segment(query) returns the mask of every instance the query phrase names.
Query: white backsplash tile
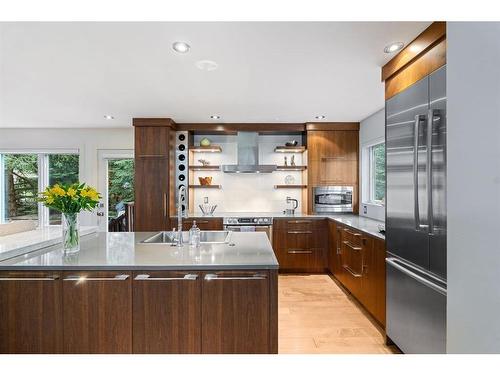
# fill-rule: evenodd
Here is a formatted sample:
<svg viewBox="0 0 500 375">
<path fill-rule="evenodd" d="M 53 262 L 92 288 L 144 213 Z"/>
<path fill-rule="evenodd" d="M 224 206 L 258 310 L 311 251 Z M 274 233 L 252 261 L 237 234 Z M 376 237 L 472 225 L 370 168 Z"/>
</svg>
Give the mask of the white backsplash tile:
<svg viewBox="0 0 500 375">
<path fill-rule="evenodd" d="M 295 179 L 295 184 L 304 184 L 308 182 L 302 180 L 302 171 L 278 171 L 268 174 L 227 174 L 220 171 L 194 171 L 195 184 L 199 184 L 198 177 L 213 176 L 212 184 L 220 184 L 222 189 L 196 189 L 194 193 L 194 202 L 195 212 L 199 211 L 198 205 L 204 203 L 204 197 L 208 197 L 210 204 L 218 204 L 217 211 L 222 212 L 278 212 L 287 209 L 286 196 L 299 200 L 299 211 L 302 204 L 302 189 L 275 189 L 274 186 L 285 184 L 285 176 L 292 175 Z M 222 153 L 201 153 L 196 155 L 195 164 L 200 164 L 197 159 L 204 158 L 214 165 L 237 164 L 237 147 L 236 136 L 207 136 L 213 143 L 222 146 Z M 274 152 L 274 148 L 290 140 L 296 139 L 301 144 L 301 136 L 271 136 L 259 136 L 259 154 L 260 164 L 269 164 L 284 165 L 284 156 L 286 155 L 290 166 L 290 158 L 292 154 L 282 154 Z M 303 154 L 295 154 L 295 165 L 303 165 Z M 201 136 L 195 136 L 195 144 L 199 144 Z"/>
</svg>

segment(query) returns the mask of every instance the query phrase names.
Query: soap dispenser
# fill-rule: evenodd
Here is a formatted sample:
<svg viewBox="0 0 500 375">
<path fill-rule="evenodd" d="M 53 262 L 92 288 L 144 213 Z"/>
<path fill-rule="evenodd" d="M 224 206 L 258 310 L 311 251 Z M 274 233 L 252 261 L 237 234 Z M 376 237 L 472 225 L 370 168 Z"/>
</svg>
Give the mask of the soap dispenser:
<svg viewBox="0 0 500 375">
<path fill-rule="evenodd" d="M 197 227 L 196 222 L 197 221 L 193 221 L 193 224 L 190 230 L 189 231 L 189 242 L 190 246 L 197 247 L 199 247 L 201 238 L 200 237 L 200 229 Z"/>
</svg>

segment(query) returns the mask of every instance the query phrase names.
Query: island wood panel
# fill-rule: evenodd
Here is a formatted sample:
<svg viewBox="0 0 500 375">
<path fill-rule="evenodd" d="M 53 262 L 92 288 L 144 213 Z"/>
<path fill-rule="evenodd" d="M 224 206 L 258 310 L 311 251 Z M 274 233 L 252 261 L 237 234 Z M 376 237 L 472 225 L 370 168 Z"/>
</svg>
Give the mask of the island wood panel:
<svg viewBox="0 0 500 375">
<path fill-rule="evenodd" d="M 156 158 L 135 158 L 135 214 L 134 222 L 136 231 L 149 231 L 164 230 L 169 228 L 168 215 L 168 209 L 170 197 L 169 190 L 169 180 L 168 176 L 169 166 L 169 159 L 165 157 L 160 157 Z"/>
<path fill-rule="evenodd" d="M 275 313 L 276 307 L 270 304 L 271 286 L 275 289 L 274 282 L 270 283 L 270 277 L 276 277 L 263 269 L 253 271 L 233 271 L 205 272 L 202 284 L 202 353 L 210 353 L 214 354 L 221 353 L 228 354 L 249 353 L 270 353 L 275 344 L 271 344 L 271 338 L 275 336 L 275 331 L 271 337 L 270 329 L 271 322 L 276 322 L 275 318 L 270 317 L 272 307 Z M 216 274 L 218 279 L 210 280 L 206 279 L 208 274 Z"/>
<path fill-rule="evenodd" d="M 201 279 L 199 273 L 183 271 L 145 271 L 134 273 L 133 288 L 133 353 L 167 353 L 172 354 L 201 353 Z M 136 278 L 140 275 L 149 275 L 149 279 L 141 280 Z M 195 279 L 185 278 L 187 274 L 198 277 Z"/>
<path fill-rule="evenodd" d="M 132 272 L 95 271 L 87 272 L 76 271 L 74 272 L 65 272 L 62 282 L 63 298 L 64 339 L 63 344 L 65 353 L 85 353 L 89 354 L 106 353 L 132 353 Z M 128 279 L 120 280 L 113 279 L 118 275 L 128 275 Z M 80 280 L 70 280 L 75 276 L 85 278 Z"/>
<path fill-rule="evenodd" d="M 53 354 L 62 352 L 63 337 L 62 302 L 61 281 L 57 272 L 29 272 L 18 271 L 14 272 L 0 272 L 0 353 L 5 354 L 40 353 Z"/>
</svg>

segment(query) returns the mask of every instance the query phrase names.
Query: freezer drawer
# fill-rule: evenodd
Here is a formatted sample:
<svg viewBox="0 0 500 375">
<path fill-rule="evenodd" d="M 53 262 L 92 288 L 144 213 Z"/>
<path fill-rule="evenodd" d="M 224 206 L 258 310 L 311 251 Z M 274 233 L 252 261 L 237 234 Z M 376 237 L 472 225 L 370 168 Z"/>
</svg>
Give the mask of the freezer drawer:
<svg viewBox="0 0 500 375">
<path fill-rule="evenodd" d="M 405 353 L 417 354 L 422 353 L 446 353 L 446 285 L 429 275 L 395 258 L 387 258 L 387 324 L 386 331 L 389 338 Z"/>
</svg>

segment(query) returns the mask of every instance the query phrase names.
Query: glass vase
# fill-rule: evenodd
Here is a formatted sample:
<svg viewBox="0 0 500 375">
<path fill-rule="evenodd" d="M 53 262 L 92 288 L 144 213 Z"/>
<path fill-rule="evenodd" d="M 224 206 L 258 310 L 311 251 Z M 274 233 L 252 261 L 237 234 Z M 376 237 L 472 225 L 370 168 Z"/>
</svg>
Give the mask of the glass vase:
<svg viewBox="0 0 500 375">
<path fill-rule="evenodd" d="M 72 254 L 77 253 L 80 249 L 79 221 L 77 213 L 62 213 L 62 229 L 63 249 L 65 254 Z"/>
</svg>

